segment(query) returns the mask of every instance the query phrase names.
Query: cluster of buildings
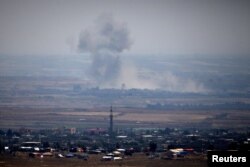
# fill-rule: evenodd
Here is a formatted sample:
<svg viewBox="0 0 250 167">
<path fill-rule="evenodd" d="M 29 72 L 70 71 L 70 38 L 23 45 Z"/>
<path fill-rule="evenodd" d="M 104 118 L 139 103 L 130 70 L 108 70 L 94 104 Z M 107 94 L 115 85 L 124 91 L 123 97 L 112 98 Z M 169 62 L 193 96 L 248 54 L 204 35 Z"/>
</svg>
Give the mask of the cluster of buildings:
<svg viewBox="0 0 250 167">
<path fill-rule="evenodd" d="M 0 130 L 0 154 L 16 155 L 18 153 L 26 153 L 32 157 L 56 156 L 60 158 L 66 157 L 70 158 L 75 157 L 81 158 L 86 160 L 90 154 L 102 154 L 102 160 L 119 160 L 126 156 L 131 156 L 135 153 L 142 153 L 151 158 L 159 157 L 163 159 L 183 158 L 190 155 L 205 155 L 208 150 L 242 150 L 246 151 L 250 150 L 250 128 L 247 128 L 243 131 L 239 131 L 232 129 L 204 129 L 190 128 L 186 129 L 170 128 L 150 128 L 146 127 L 136 128 L 125 128 L 117 130 L 114 128 L 113 121 L 113 113 L 112 106 L 110 110 L 109 129 L 97 128 L 81 129 L 62 127 L 63 128 L 48 129 L 34 130 L 22 128 L 18 130 Z"/>
</svg>

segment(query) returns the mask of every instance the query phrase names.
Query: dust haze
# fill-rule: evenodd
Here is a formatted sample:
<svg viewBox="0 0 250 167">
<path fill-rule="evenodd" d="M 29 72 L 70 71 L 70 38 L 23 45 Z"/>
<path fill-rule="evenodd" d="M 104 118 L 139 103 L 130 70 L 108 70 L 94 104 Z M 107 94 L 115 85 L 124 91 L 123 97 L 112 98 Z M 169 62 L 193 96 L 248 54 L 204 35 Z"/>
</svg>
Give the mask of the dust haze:
<svg viewBox="0 0 250 167">
<path fill-rule="evenodd" d="M 205 92 L 207 91 L 204 86 L 200 83 L 198 83 L 191 79 L 184 79 L 179 77 L 175 75 L 169 71 L 164 71 L 160 73 L 154 71 L 152 76 L 141 76 L 137 68 L 133 62 L 128 63 L 123 61 L 122 56 L 123 52 L 130 49 L 134 41 L 132 39 L 128 28 L 126 23 L 117 21 L 112 14 L 102 14 L 95 20 L 94 25 L 86 29 L 82 30 L 79 36 L 78 46 L 78 50 L 81 53 L 86 53 L 90 54 L 91 58 L 91 65 L 87 71 L 87 75 L 89 79 L 93 81 L 94 85 L 101 88 L 124 88 L 128 89 L 132 88 L 143 89 L 161 89 L 169 91 L 180 92 Z"/>
</svg>

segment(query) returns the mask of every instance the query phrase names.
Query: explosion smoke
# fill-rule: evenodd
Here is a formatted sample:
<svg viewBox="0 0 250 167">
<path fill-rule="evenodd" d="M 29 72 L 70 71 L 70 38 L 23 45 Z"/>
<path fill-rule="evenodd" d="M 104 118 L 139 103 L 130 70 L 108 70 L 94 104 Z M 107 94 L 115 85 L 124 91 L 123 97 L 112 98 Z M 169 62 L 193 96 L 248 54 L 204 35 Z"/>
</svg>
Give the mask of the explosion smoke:
<svg viewBox="0 0 250 167">
<path fill-rule="evenodd" d="M 132 64 L 122 63 L 120 57 L 121 53 L 125 50 L 130 48 L 131 42 L 127 28 L 124 23 L 117 22 L 113 19 L 112 15 L 105 14 L 100 16 L 96 21 L 94 27 L 82 31 L 79 37 L 78 50 L 86 53 L 90 53 L 92 61 L 89 70 L 89 76 L 96 84 L 92 86 L 97 86 L 101 88 L 121 88 L 155 89 L 160 89 L 169 91 L 180 92 L 202 92 L 206 91 L 204 87 L 200 84 L 190 79 L 184 79 L 177 76 L 168 71 L 160 72 L 152 72 L 147 76 L 142 75 L 138 69 Z"/>
<path fill-rule="evenodd" d="M 92 62 L 89 73 L 94 80 L 98 86 L 110 86 L 115 85 L 118 78 L 120 74 L 121 66 L 120 57 L 120 53 L 125 50 L 130 48 L 131 42 L 129 37 L 129 33 L 124 23 L 120 23 L 115 21 L 111 15 L 101 15 L 96 21 L 95 25 L 92 29 L 88 29 L 84 31 L 80 34 L 78 47 L 79 51 L 86 52 L 90 53 L 92 58 Z"/>
</svg>

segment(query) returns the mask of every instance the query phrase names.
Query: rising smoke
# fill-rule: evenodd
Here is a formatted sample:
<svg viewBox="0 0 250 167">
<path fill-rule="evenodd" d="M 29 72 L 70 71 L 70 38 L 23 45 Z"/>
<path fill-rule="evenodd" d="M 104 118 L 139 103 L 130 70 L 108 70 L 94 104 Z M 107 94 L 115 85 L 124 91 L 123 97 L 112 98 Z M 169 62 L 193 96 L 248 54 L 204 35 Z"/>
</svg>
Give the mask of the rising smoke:
<svg viewBox="0 0 250 167">
<path fill-rule="evenodd" d="M 139 70 L 132 64 L 126 64 L 122 62 L 120 56 L 123 51 L 130 48 L 131 44 L 131 40 L 129 34 L 129 32 L 125 24 L 115 21 L 111 15 L 104 14 L 99 17 L 96 21 L 94 26 L 81 32 L 79 37 L 78 50 L 85 53 L 89 53 L 91 56 L 91 65 L 88 73 L 91 80 L 95 82 L 95 86 L 102 88 L 119 88 L 124 87 L 128 88 L 149 89 L 161 89 L 169 91 L 180 92 L 202 92 L 206 91 L 203 85 L 199 84 L 194 81 L 190 79 L 184 79 L 177 76 L 171 73 L 166 71 L 162 72 L 154 72 L 146 76 L 141 75 Z"/>
<path fill-rule="evenodd" d="M 175 75 L 169 71 L 153 71 L 141 72 L 134 66 L 130 64 L 126 64 L 125 66 L 123 62 L 123 64 L 121 72 L 121 74 L 119 78 L 119 82 L 120 84 L 125 83 L 127 88 L 149 89 L 158 89 L 173 92 L 184 92 L 201 93 L 208 92 L 208 91 L 203 85 L 203 84 L 197 82 L 191 79 L 183 78 Z"/>
<path fill-rule="evenodd" d="M 120 55 L 124 50 L 129 49 L 131 45 L 131 41 L 129 37 L 129 33 L 124 23 L 117 22 L 113 19 L 112 15 L 104 14 L 97 19 L 95 24 L 93 28 L 83 31 L 80 35 L 79 40 L 78 49 L 83 52 L 87 52 L 91 54 L 92 62 L 91 66 L 89 70 L 89 75 L 95 82 L 97 86 L 104 87 L 111 87 L 117 85 L 117 81 L 119 77 L 121 70 L 121 64 Z"/>
</svg>

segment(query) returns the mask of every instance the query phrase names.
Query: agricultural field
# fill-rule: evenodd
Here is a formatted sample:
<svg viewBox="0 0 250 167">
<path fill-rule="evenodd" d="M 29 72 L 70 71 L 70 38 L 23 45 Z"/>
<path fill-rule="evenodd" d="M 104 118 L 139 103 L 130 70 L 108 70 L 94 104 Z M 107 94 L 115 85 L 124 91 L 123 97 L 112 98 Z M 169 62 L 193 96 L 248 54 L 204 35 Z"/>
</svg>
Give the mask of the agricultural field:
<svg viewBox="0 0 250 167">
<path fill-rule="evenodd" d="M 247 111 L 225 111 L 221 112 L 211 111 L 169 111 L 159 110 L 139 109 L 117 108 L 113 108 L 114 123 L 116 128 L 129 127 L 143 127 L 147 126 L 160 127 L 187 127 L 224 128 L 242 128 L 250 126 L 250 113 Z M 67 127 L 74 127 L 81 128 L 98 127 L 107 128 L 109 125 L 109 108 L 99 109 L 101 108 L 92 109 L 88 109 L 80 111 L 76 111 L 76 109 L 64 108 L 36 108 L 6 107 L 0 107 L 0 127 L 4 129 L 12 128 L 15 129 L 22 127 L 37 129 L 35 128 L 56 128 L 64 126 Z"/>
</svg>

